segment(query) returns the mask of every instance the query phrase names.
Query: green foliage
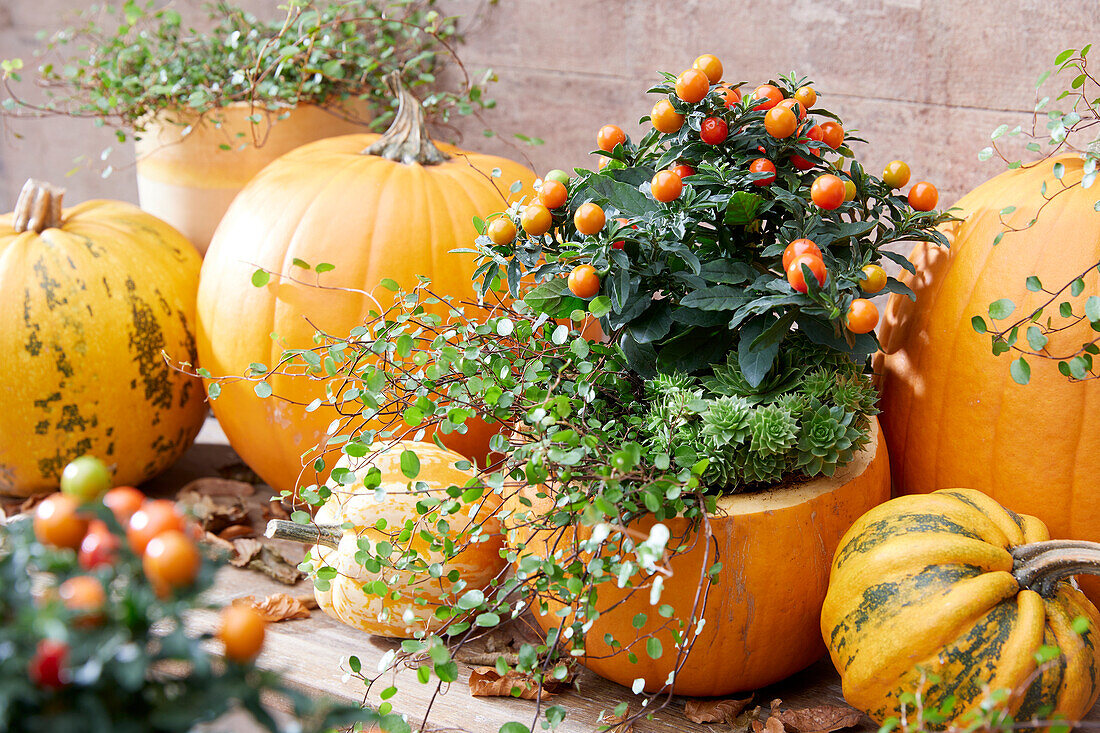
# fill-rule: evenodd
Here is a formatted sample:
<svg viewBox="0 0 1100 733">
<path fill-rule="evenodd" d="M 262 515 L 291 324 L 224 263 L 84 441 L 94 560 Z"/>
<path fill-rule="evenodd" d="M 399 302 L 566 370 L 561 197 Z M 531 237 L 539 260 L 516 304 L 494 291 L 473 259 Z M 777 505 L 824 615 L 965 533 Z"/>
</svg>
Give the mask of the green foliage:
<svg viewBox="0 0 1100 733">
<path fill-rule="evenodd" d="M 31 521 L 17 519 L 0 528 L 0 690 L 0 728 L 6 731 L 99 730 L 122 733 L 187 731 L 240 705 L 266 730 L 283 730 L 262 704 L 260 696 L 274 694 L 289 702 L 304 730 L 319 731 L 356 721 L 377 722 L 385 719 L 375 711 L 317 701 L 284 686 L 277 675 L 246 664 L 218 663 L 202 648 L 210 633 L 197 637 L 184 631 L 184 615 L 205 606 L 198 596 L 210 586 L 217 565 L 205 559 L 196 584 L 160 599 L 143 575 L 141 560 L 129 551 L 122 528 L 102 502 L 86 505 L 120 539 L 115 562 L 91 571 L 81 569 L 73 550 L 46 547 L 35 540 Z M 56 589 L 65 579 L 89 574 L 102 584 L 108 595 L 101 620 L 91 623 L 57 599 Z M 37 684 L 29 671 L 43 639 L 63 644 L 66 651 L 60 674 L 62 688 Z M 188 673 L 179 677 L 165 674 L 165 665 L 186 666 Z"/>
<path fill-rule="evenodd" d="M 784 479 L 797 480 L 832 474 L 868 442 L 868 416 L 876 412 L 877 394 L 868 377 L 851 361 L 830 362 L 828 353 L 815 360 L 810 354 L 825 349 L 806 340 L 786 355 L 805 360 L 801 367 L 789 363 L 777 367 L 778 375 L 769 375 L 768 385 L 779 385 L 761 394 L 742 380 L 735 353 L 702 384 L 684 374 L 660 375 L 646 383 L 649 403 L 644 425 L 650 447 L 676 456 L 676 461 L 688 466 L 703 458 L 708 462 L 703 479 L 710 491 L 727 492 L 763 489 Z M 824 362 L 831 365 L 806 371 L 806 366 Z M 791 346 L 803 340 L 796 335 Z"/>
<path fill-rule="evenodd" d="M 1035 86 L 1041 95 L 1047 81 L 1062 75 L 1061 89 L 1042 96 L 1034 107 L 1034 125 L 1030 131 L 1001 125 L 990 135 L 993 143 L 978 154 L 981 161 L 997 157 L 1011 169 L 1034 165 L 1053 156 L 1071 152 L 1079 152 L 1084 160 L 1081 179 L 1071 182 L 1064 180 L 1065 166 L 1056 162 L 1053 173 L 1059 184 L 1050 191 L 1044 182 L 1039 193 L 1043 200 L 1036 212 L 1028 221 L 1021 223 L 1007 219 L 1018 209 L 1013 205 L 1006 205 L 1000 213 L 1003 226 L 993 244 L 999 244 L 1004 236 L 1024 232 L 1043 220 L 1046 206 L 1072 190 L 1093 188 L 1100 166 L 1100 145 L 1093 130 L 1100 119 L 1100 85 L 1087 67 L 1091 43 L 1080 49 L 1067 49 L 1057 55 L 1054 69 L 1043 72 Z M 972 317 L 972 327 L 978 334 L 989 335 L 994 356 L 1016 351 L 1010 365 L 1010 374 L 1015 382 L 1025 386 L 1031 379 L 1030 359 L 1055 360 L 1059 372 L 1070 381 L 1085 381 L 1100 377 L 1094 358 L 1100 354 L 1100 337 L 1092 335 L 1100 331 L 1100 297 L 1086 287 L 1086 277 L 1100 266 L 1099 262 L 1061 285 L 1045 287 L 1037 274 L 1028 276 L 1024 284 L 1027 290 L 1048 296 L 1036 309 L 1010 320 L 1016 305 L 1007 298 L 999 298 L 988 306 L 989 323 L 981 316 Z M 1050 336 L 1086 324 L 1086 340 L 1078 345 L 1050 348 Z M 998 140 L 1028 140 L 1024 147 L 1028 152 L 1041 155 L 1038 161 L 1027 162 L 1007 157 Z M 1093 208 L 1100 212 L 1099 192 Z M 1075 146 L 1081 137 L 1086 144 L 1083 148 Z M 1023 328 L 1026 344 L 1018 339 Z M 1052 108 L 1056 105 L 1065 106 L 1068 111 Z"/>
<path fill-rule="evenodd" d="M 686 119 L 678 133 L 664 134 L 653 128 L 637 142 L 629 140 L 609 152 L 596 151 L 611 163 L 598 172 L 580 169 L 568 183 L 569 201 L 553 214 L 553 229 L 542 236 L 521 235 L 513 244 L 496 245 L 485 235 L 476 240 L 482 263 L 478 273 L 485 293 L 496 280 L 506 280 L 513 296 L 523 295 L 531 307 L 554 318 L 566 317 L 587 304 L 569 293 L 563 279 L 577 264 L 591 264 L 601 276 L 599 296 L 611 307 L 599 310 L 602 327 L 620 345 L 631 369 L 644 376 L 673 371 L 704 375 L 736 349 L 743 378 L 753 388 L 762 382 L 793 332 L 861 361 L 878 348 L 874 335 L 856 335 L 844 328 L 846 309 L 860 293 L 861 268 L 883 256 L 909 264 L 883 247 L 898 241 L 947 242 L 934 227 L 952 217 L 940 213 L 913 211 L 906 199 L 862 167 L 843 146 L 835 166 L 828 161 L 834 150 L 808 136 L 777 139 L 765 132 L 763 114 L 748 97 L 727 109 L 721 87 L 715 86 L 700 104 L 687 104 L 674 95 L 671 74 L 649 91 L 669 100 Z M 789 285 L 782 264 L 783 248 L 797 238 L 811 238 L 821 249 L 829 275 L 824 285 L 800 294 Z M 829 172 L 855 183 L 856 198 L 829 212 L 810 200 L 811 182 Z M 662 204 L 653 197 L 650 182 L 656 172 L 681 162 L 694 168 L 677 200 Z M 577 207 L 592 201 L 606 212 L 608 224 L 596 235 L 580 235 L 572 219 Z M 699 125 L 708 117 L 722 118 L 733 133 L 719 146 L 700 142 Z M 777 182 L 760 187 L 748 164 L 763 156 L 777 165 Z M 784 78 L 775 83 L 789 95 L 806 81 Z M 836 118 L 830 111 L 815 107 L 810 118 L 822 122 Z M 810 171 L 796 169 L 792 156 L 814 162 Z M 518 224 L 523 205 L 517 204 L 506 213 Z M 893 279 L 887 287 L 896 293 L 908 290 Z"/>
<path fill-rule="evenodd" d="M 47 101 L 40 105 L 22 101 L 9 83 L 19 81 L 22 60 L 3 61 L 4 81 L 11 96 L 2 103 L 8 112 L 28 115 L 57 114 L 92 118 L 115 128 L 121 141 L 131 129 L 140 133 L 149 117 L 161 110 L 184 109 L 218 118 L 216 110 L 232 102 L 252 102 L 258 110 L 284 111 L 301 103 L 322 104 L 349 115 L 359 114 L 350 104 L 358 99 L 365 103 L 372 129 L 384 129 L 392 117 L 392 100 L 382 80 L 390 71 L 400 71 L 406 86 L 426 89 L 425 109 L 444 120 L 453 112 L 467 114 L 493 103 L 484 97 L 484 84 L 467 79 L 465 89 L 455 93 L 440 88 L 436 76 L 458 37 L 454 18 L 443 16 L 435 7 L 435 0 L 352 0 L 345 2 L 294 0 L 286 6 L 287 16 L 276 21 L 262 20 L 223 0 L 205 4 L 205 17 L 189 21 L 170 5 L 156 10 L 153 2 L 126 1 L 119 5 L 94 5 L 80 13 L 81 24 L 55 32 L 46 42 L 36 81 L 46 89 Z"/>
</svg>

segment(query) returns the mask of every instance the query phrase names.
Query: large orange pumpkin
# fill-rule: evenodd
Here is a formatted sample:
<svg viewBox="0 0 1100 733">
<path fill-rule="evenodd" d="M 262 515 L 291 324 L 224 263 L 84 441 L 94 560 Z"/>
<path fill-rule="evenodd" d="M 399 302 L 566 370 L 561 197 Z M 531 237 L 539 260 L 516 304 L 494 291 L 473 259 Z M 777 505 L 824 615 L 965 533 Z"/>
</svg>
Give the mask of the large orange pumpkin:
<svg viewBox="0 0 1100 733">
<path fill-rule="evenodd" d="M 1097 190 L 1077 187 L 1056 196 L 1042 211 L 1036 224 L 1022 232 L 1006 234 L 996 247 L 993 241 L 1005 226 L 1025 227 L 1043 203 L 1040 192 L 1045 183 L 1049 194 L 1081 180 L 1083 163 L 1078 156 L 1062 156 L 1034 166 L 1005 172 L 975 189 L 958 202 L 960 221 L 945 227 L 951 249 L 918 243 L 911 256 L 918 275 L 904 278 L 916 293 L 916 302 L 894 294 L 886 309 L 881 339 L 886 357 L 881 363 L 883 427 L 891 452 L 894 487 L 898 493 L 925 493 L 958 485 L 982 490 L 1013 511 L 1034 515 L 1046 523 L 1055 537 L 1100 541 L 1100 381 L 1071 383 L 1057 371 L 1054 361 L 1032 358 L 1030 385 L 1016 385 L 1009 372 L 1012 355 L 992 356 L 989 337 L 973 332 L 971 317 L 986 316 L 989 303 L 1006 296 L 1017 304 L 1012 319 L 1025 316 L 1050 296 L 1026 290 L 1025 278 L 1036 274 L 1046 287 L 1060 287 L 1100 261 L 1100 216 L 1093 209 Z M 1051 351 L 1073 350 L 1096 335 L 1085 324 L 1051 336 Z M 1100 292 L 1095 269 L 1086 278 L 1086 292 Z M 1061 183 L 1053 175 L 1056 161 L 1066 169 Z M 1016 211 L 1001 216 L 1001 211 L 1012 205 Z"/>
<path fill-rule="evenodd" d="M 312 348 L 315 329 L 343 337 L 386 303 L 389 291 L 375 287 L 387 277 L 410 289 L 420 275 L 430 277 L 433 292 L 463 301 L 475 300 L 473 256 L 455 254 L 451 250 L 470 246 L 477 235 L 472 221 L 507 207 L 510 185 L 519 179 L 529 194 L 534 174 L 514 161 L 433 144 L 426 134 L 419 104 L 405 89 L 395 88 L 401 99 L 397 118 L 386 135 L 348 135 L 307 144 L 269 164 L 236 198 L 218 228 L 205 259 L 199 293 L 198 343 L 201 363 L 215 375 L 242 374 L 254 361 L 272 368 L 285 348 Z M 269 382 L 278 398 L 258 399 L 249 383 L 226 384 L 211 405 L 232 446 L 264 480 L 277 489 L 293 490 L 303 467 L 302 455 L 312 452 L 337 414 L 326 408 L 307 413 L 303 406 L 322 394 L 318 382 L 272 375 Z M 376 290 L 377 301 L 355 293 L 313 287 L 276 276 L 260 289 L 249 282 L 257 267 L 311 281 L 314 274 L 292 264 L 297 260 L 315 267 L 326 262 L 336 267 L 318 280 L 326 286 Z M 475 460 L 484 458 L 493 429 L 473 421 L 467 433 L 442 436 L 447 446 Z"/>
<path fill-rule="evenodd" d="M 831 559 L 843 535 L 860 515 L 889 498 L 889 458 L 878 424 L 872 419 L 871 443 L 831 477 L 824 476 L 793 486 L 751 494 L 735 494 L 718 497 L 716 513 L 710 515 L 711 542 L 705 540 L 689 520 L 679 517 L 663 522 L 669 531 L 669 577 L 664 578 L 660 600 L 653 606 L 650 596 L 655 577 L 637 573 L 625 589 L 609 581 L 596 586 L 598 615 L 585 635 L 584 665 L 604 677 L 629 687 L 641 678 L 645 691 L 659 691 L 670 679 L 676 695 L 715 696 L 756 689 L 776 682 L 810 665 L 825 653 L 818 622 L 828 586 Z M 556 552 L 570 553 L 576 542 L 592 536 L 590 526 L 571 531 L 531 530 L 525 512 L 543 513 L 552 510 L 551 498 L 528 489 L 532 510 L 513 500 L 505 521 L 511 542 L 525 544 L 520 556 L 548 557 Z M 703 576 L 717 561 L 723 565 L 702 606 L 703 625 L 691 624 Z M 549 614 L 535 613 L 535 620 L 548 632 L 561 624 L 562 603 L 547 597 Z M 682 620 L 686 639 L 699 632 L 685 660 L 680 660 L 674 633 Z M 628 525 L 633 536 L 647 537 L 656 522 L 650 514 Z M 659 653 L 653 659 L 647 646 L 650 635 L 660 640 Z M 668 618 L 658 614 L 660 604 L 673 607 Z M 613 648 L 605 639 L 609 633 L 620 646 Z"/>
<path fill-rule="evenodd" d="M 168 467 L 191 445 L 205 417 L 205 406 L 200 381 L 170 368 L 161 352 L 181 361 L 195 362 L 193 328 L 200 259 L 196 250 L 175 229 L 128 203 L 92 200 L 62 211 L 62 190 L 29 180 L 12 214 L 0 217 L 0 371 L 6 380 L 0 396 L 0 493 L 21 496 L 56 490 L 63 467 L 79 455 L 92 454 L 114 468 L 114 482 L 135 485 Z"/>
</svg>

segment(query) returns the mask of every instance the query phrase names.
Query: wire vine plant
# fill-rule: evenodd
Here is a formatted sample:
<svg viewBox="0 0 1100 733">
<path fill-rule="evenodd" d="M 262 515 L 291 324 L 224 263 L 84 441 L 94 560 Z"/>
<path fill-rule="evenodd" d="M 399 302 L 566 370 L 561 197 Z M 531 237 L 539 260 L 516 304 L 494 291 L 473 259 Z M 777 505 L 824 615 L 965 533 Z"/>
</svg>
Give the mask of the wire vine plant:
<svg viewBox="0 0 1100 733">
<path fill-rule="evenodd" d="M 127 0 L 119 5 L 93 5 L 77 14 L 79 24 L 40 36 L 44 42 L 34 80 L 46 98 L 34 102 L 19 90 L 25 63 L 18 58 L 0 60 L 0 78 L 7 96 L 0 103 L 0 115 L 11 118 L 62 116 L 88 119 L 114 130 L 118 142 L 141 136 L 150 120 L 160 112 L 186 110 L 178 124 L 193 128 L 195 116 L 220 126 L 226 105 L 250 104 L 251 138 L 221 142 L 222 149 L 264 145 L 272 126 L 299 104 L 317 104 L 370 130 L 383 130 L 393 118 L 392 99 L 382 79 L 396 71 L 408 87 L 426 91 L 422 106 L 435 124 L 449 126 L 453 115 L 474 115 L 483 123 L 480 112 L 496 105 L 485 93 L 496 76 L 489 70 L 474 75 L 458 56 L 458 18 L 441 14 L 433 0 L 356 0 L 341 3 L 293 0 L 282 7 L 286 15 L 273 21 L 259 18 L 224 0 L 204 4 L 205 16 L 197 24 L 210 28 L 196 29 L 173 7 Z M 438 78 L 447 66 L 457 70 L 452 83 Z M 539 144 L 540 139 L 517 135 L 524 143 Z"/>
<path fill-rule="evenodd" d="M 708 528 L 707 509 L 713 511 L 716 495 L 705 491 L 700 477 L 706 465 L 683 466 L 651 457 L 643 441 L 644 423 L 628 407 L 645 398 L 643 381 L 626 368 L 618 348 L 584 338 L 574 323 L 532 313 L 524 303 L 463 304 L 433 293 L 427 281 L 408 291 L 382 295 L 353 290 L 376 301 L 394 301 L 347 336 L 319 333 L 313 348 L 287 350 L 275 365 L 253 364 L 244 376 L 216 377 L 199 368 L 215 400 L 224 382 L 251 381 L 262 398 L 281 399 L 268 385 L 273 375 L 317 381 L 319 396 L 304 408 L 334 412 L 323 454 L 313 460 L 314 482 L 302 479 L 292 520 L 311 528 L 311 512 L 324 503 L 378 490 L 384 479 L 375 467 L 360 473 L 333 462 L 342 455 L 370 467 L 387 451 L 401 450 L 401 469 L 418 501 L 416 514 L 358 544 L 354 563 L 369 574 L 355 576 L 370 596 L 414 594 L 428 583 L 441 602 L 425 625 L 390 653 L 377 674 L 367 674 L 358 658 L 349 659 L 349 672 L 365 681 L 368 695 L 380 687 L 383 730 L 410 731 L 408 722 L 388 708 L 399 669 L 414 668 L 420 684 L 435 684 L 435 695 L 456 679 L 463 649 L 503 623 L 531 624 L 529 613 L 551 614 L 556 621 L 543 640 L 522 643 L 512 657 L 499 656 L 494 666 L 501 676 L 513 672 L 536 701 L 528 720 L 501 729 L 508 733 L 538 729 L 542 720 L 555 727 L 566 716 L 564 707 L 546 704 L 543 693 L 573 678 L 575 658 L 584 654 L 585 630 L 594 613 L 612 610 L 597 597 L 600 584 L 617 583 L 649 595 L 662 630 L 677 637 L 677 670 L 691 651 L 702 608 L 721 560 Z M 449 433 L 468 431 L 479 420 L 496 429 L 487 465 L 458 464 L 471 474 L 466 485 L 439 485 L 420 480 L 414 441 L 432 441 L 441 446 Z M 671 607 L 659 602 L 670 556 L 693 548 L 695 542 L 708 545 L 708 571 L 699 576 L 693 617 L 675 620 Z M 505 532 L 507 566 L 484 587 L 470 587 L 448 564 L 491 534 Z M 664 653 L 653 632 L 616 640 L 616 650 L 629 656 Z M 630 719 L 652 714 L 672 701 L 671 685 L 646 695 L 644 705 Z M 677 515 L 697 519 L 698 531 L 672 537 L 661 521 Z M 337 573 L 323 571 L 312 553 L 303 565 L 325 591 Z M 647 535 L 632 528 L 631 522 L 650 513 L 658 521 Z M 432 706 L 423 712 L 422 727 L 428 730 Z M 625 715 L 627 703 L 608 713 Z"/>
<path fill-rule="evenodd" d="M 1042 200 L 1031 218 L 1024 224 L 1013 224 L 1007 218 L 1018 210 L 1014 205 L 1005 206 L 999 213 L 1001 229 L 994 238 L 995 246 L 1006 236 L 1023 234 L 1040 222 L 1047 207 L 1075 191 L 1093 188 L 1100 165 L 1100 137 L 1096 131 L 1100 121 L 1100 82 L 1087 65 L 1091 44 L 1078 49 L 1066 49 L 1055 57 L 1055 68 L 1041 73 L 1036 85 L 1037 95 L 1030 129 L 1002 125 L 992 132 L 992 144 L 979 153 L 979 160 L 999 159 L 1011 169 L 1036 167 L 1061 154 L 1078 154 L 1084 159 L 1080 175 L 1070 176 L 1063 162 L 1053 163 L 1054 187 L 1044 181 L 1039 192 Z M 1027 359 L 1054 360 L 1060 373 L 1073 382 L 1100 378 L 1095 358 L 1100 351 L 1100 295 L 1086 292 L 1089 273 L 1100 272 L 1099 261 L 1065 282 L 1046 284 L 1036 275 L 1027 276 L 1025 284 L 1027 291 L 1047 296 L 1035 309 L 1013 318 L 1016 306 L 1010 298 L 1001 298 L 988 305 L 989 321 L 978 315 L 971 320 L 975 331 L 990 336 L 994 355 L 1015 352 L 1010 372 L 1016 383 L 1028 384 L 1032 372 Z M 1062 342 L 1056 347 L 1050 343 L 1054 335 L 1087 325 L 1093 335 L 1084 342 L 1071 346 Z M 1005 142 L 1026 139 L 1025 151 L 1042 156 L 1027 163 L 1005 152 Z M 1055 94 L 1038 97 L 1045 82 L 1060 75 L 1070 80 Z M 1100 190 L 1092 207 L 1100 213 Z"/>
</svg>

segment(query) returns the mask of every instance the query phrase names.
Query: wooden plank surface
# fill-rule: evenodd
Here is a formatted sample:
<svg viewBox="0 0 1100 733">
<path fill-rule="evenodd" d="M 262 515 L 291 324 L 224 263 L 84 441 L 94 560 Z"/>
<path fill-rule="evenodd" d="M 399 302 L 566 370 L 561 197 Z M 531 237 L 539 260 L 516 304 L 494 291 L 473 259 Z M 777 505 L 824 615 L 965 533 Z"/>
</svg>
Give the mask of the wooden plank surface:
<svg viewBox="0 0 1100 733">
<path fill-rule="evenodd" d="M 353 629 L 315 610 L 311 618 L 270 624 L 260 666 L 282 672 L 291 683 L 312 694 L 324 694 L 361 702 L 366 691 L 361 681 L 346 674 L 348 656 L 358 656 L 366 673 L 376 669 L 385 654 L 396 647 L 397 642 Z M 503 723 L 514 720 L 531 724 L 535 702 L 508 698 L 471 696 L 468 687 L 469 667 L 460 664 L 459 681 L 443 688 L 432 704 L 425 731 L 440 733 L 495 733 Z M 628 689 L 582 670 L 573 689 L 550 698 L 548 704 L 562 705 L 568 712 L 564 723 L 557 730 L 561 733 L 591 733 L 599 727 L 601 714 L 625 700 L 637 711 L 642 700 Z M 218 469 L 239 461 L 212 418 L 195 444 L 175 466 L 142 487 L 151 494 L 169 496 L 193 478 L 218 475 Z M 767 707 L 772 699 L 781 698 L 784 708 L 800 708 L 823 704 L 843 704 L 839 677 L 825 657 L 806 670 L 755 694 L 754 704 Z M 244 596 L 262 597 L 275 592 L 310 593 L 313 587 L 308 580 L 291 589 L 253 571 L 227 567 L 220 571 L 209 598 L 216 605 Z M 684 698 L 674 698 L 650 720 L 635 722 L 635 733 L 726 733 L 730 726 L 693 724 L 683 714 Z M 397 694 L 390 700 L 396 711 L 407 713 L 415 731 L 436 692 L 435 684 L 420 685 L 413 670 L 403 670 L 396 675 Z M 211 631 L 217 618 L 213 611 L 199 611 L 190 620 L 195 631 Z M 366 700 L 378 704 L 378 693 L 390 685 L 389 681 L 381 681 Z M 873 731 L 877 726 L 866 716 L 857 731 Z M 1100 705 L 1095 706 L 1086 720 L 1100 722 Z M 232 729 L 237 733 L 246 729 L 235 724 Z"/>
<path fill-rule="evenodd" d="M 385 653 L 398 645 L 394 640 L 376 637 L 346 626 L 315 610 L 311 618 L 270 624 L 260 665 L 281 672 L 292 682 L 311 693 L 332 695 L 351 700 L 364 699 L 363 682 L 346 676 L 348 656 L 359 656 L 365 671 L 375 670 Z M 426 730 L 477 733 L 495 733 L 503 723 L 513 720 L 529 723 L 536 707 L 532 701 L 493 697 L 472 697 L 468 688 L 469 667 L 462 664 L 458 682 L 448 685 L 434 701 Z M 629 689 L 602 679 L 586 670 L 579 673 L 574 690 L 548 698 L 548 704 L 563 705 L 568 711 L 566 720 L 558 730 L 562 733 L 591 733 L 598 728 L 600 713 L 628 700 L 636 711 L 640 705 Z M 766 706 L 773 698 L 782 698 L 785 707 L 799 708 L 822 703 L 843 704 L 838 677 L 827 660 L 822 660 L 804 672 L 756 694 L 756 703 Z M 220 571 L 209 599 L 218 605 L 246 595 L 261 597 L 271 593 L 287 592 L 287 587 L 250 571 L 227 568 Z M 395 709 L 409 714 L 411 720 L 420 721 L 435 691 L 435 684 L 421 685 L 412 670 L 404 670 L 396 675 L 397 695 L 391 699 Z M 716 726 L 690 723 L 683 715 L 684 698 L 676 698 L 651 721 L 635 723 L 636 733 L 715 733 Z M 199 612 L 192 621 L 195 631 L 210 631 L 216 622 L 215 612 Z M 390 684 L 384 681 L 372 691 L 369 701 L 379 703 L 377 694 Z M 308 592 L 312 586 L 305 580 L 292 593 Z M 874 730 L 872 722 L 866 719 L 863 729 Z"/>
</svg>

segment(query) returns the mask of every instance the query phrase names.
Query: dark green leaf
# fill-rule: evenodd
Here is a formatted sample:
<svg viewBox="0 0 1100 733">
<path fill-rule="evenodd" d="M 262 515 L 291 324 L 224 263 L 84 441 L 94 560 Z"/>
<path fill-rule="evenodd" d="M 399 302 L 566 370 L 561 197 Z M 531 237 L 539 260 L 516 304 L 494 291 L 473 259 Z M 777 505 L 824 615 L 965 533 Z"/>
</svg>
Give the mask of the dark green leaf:
<svg viewBox="0 0 1100 733">
<path fill-rule="evenodd" d="M 724 222 L 733 226 L 745 226 L 753 221 L 763 199 L 760 195 L 750 192 L 736 191 L 730 198 L 726 208 Z"/>
<path fill-rule="evenodd" d="M 735 310 L 748 301 L 748 297 L 745 291 L 724 285 L 719 285 L 690 292 L 681 300 L 680 305 L 707 311 Z"/>
</svg>

